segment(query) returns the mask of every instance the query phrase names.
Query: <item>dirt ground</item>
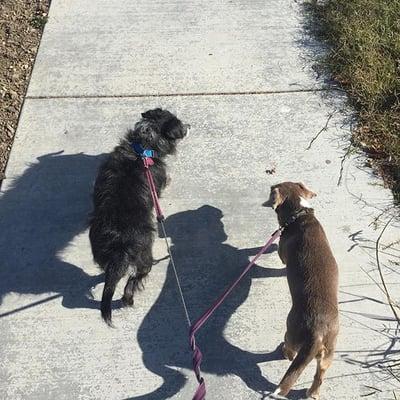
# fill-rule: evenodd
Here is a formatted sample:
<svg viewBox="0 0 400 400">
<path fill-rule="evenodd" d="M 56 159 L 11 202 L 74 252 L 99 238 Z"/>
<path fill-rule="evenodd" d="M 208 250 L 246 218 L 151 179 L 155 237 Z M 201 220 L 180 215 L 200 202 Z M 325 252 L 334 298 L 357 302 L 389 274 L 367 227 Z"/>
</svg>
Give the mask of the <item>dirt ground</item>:
<svg viewBox="0 0 400 400">
<path fill-rule="evenodd" d="M 0 182 L 5 177 L 4 172 L 16 129 L 20 112 L 30 77 L 32 68 L 38 48 L 43 29 L 46 23 L 50 0 L 0 0 Z"/>
</svg>

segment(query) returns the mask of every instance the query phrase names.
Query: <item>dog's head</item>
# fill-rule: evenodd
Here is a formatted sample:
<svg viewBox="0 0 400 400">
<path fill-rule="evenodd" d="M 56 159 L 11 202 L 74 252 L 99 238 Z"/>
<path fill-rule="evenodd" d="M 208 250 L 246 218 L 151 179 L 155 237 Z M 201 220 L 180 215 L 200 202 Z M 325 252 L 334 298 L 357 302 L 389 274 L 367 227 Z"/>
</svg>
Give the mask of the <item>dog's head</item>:
<svg viewBox="0 0 400 400">
<path fill-rule="evenodd" d="M 142 120 L 136 124 L 134 132 L 132 132 L 134 136 L 133 140 L 139 140 L 143 147 L 152 149 L 156 151 L 159 157 L 174 153 L 176 149 L 176 144 L 178 140 L 185 137 L 190 127 L 188 124 L 184 124 L 173 114 L 169 111 L 158 108 L 142 113 Z"/>
<path fill-rule="evenodd" d="M 297 182 L 285 182 L 272 186 L 269 199 L 262 205 L 266 207 L 271 207 L 275 210 L 286 202 L 290 204 L 291 208 L 298 209 L 304 207 L 310 207 L 308 201 L 306 201 L 316 196 L 316 194 L 305 186 L 303 183 Z"/>
</svg>

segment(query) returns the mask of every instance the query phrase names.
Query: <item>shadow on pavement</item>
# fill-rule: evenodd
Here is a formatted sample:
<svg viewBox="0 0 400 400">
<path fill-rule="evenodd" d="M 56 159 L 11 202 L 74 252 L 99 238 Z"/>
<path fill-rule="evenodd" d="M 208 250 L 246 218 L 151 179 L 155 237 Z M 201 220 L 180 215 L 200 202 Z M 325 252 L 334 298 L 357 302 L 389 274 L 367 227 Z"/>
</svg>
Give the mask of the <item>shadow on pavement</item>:
<svg viewBox="0 0 400 400">
<path fill-rule="evenodd" d="M 101 281 L 101 275 L 91 276 L 85 273 L 84 266 L 76 266 L 62 260 L 59 254 L 74 237 L 85 230 L 91 205 L 90 197 L 96 172 L 103 155 L 92 156 L 83 154 L 64 155 L 60 152 L 39 157 L 0 197 L 0 224 L 2 231 L 0 242 L 1 265 L 0 272 L 0 305 L 6 293 L 30 294 L 59 293 L 48 298 L 0 315 L 5 316 L 61 296 L 63 306 L 70 308 L 98 308 L 97 302 L 89 298 L 90 288 Z"/>
<path fill-rule="evenodd" d="M 219 209 L 206 205 L 198 209 L 178 213 L 166 219 L 166 230 L 171 242 L 173 255 L 178 269 L 191 318 L 198 318 L 228 284 L 234 280 L 249 261 L 249 257 L 254 256 L 259 248 L 239 249 L 224 243 L 227 239 L 222 220 L 223 214 Z M 159 297 L 139 327 L 137 338 L 143 354 L 143 362 L 147 369 L 163 379 L 163 384 L 150 393 L 131 398 L 128 400 L 157 400 L 170 398 L 180 391 L 185 384 L 187 378 L 178 370 L 182 368 L 192 369 L 191 354 L 189 350 L 187 328 L 174 278 L 172 267 L 169 265 L 165 282 Z M 231 317 L 248 297 L 252 280 L 285 276 L 285 269 L 265 268 L 255 265 L 243 279 L 239 285 L 197 335 L 197 342 L 203 353 L 202 371 L 210 374 L 221 375 L 235 375 L 241 378 L 248 387 L 261 394 L 276 389 L 274 385 L 263 376 L 258 364 L 282 358 L 280 348 L 268 353 L 258 354 L 244 350 L 230 343 L 224 336 L 224 330 Z M 237 336 L 247 334 L 241 329 L 237 329 Z M 276 251 L 276 244 L 270 251 Z"/>
</svg>

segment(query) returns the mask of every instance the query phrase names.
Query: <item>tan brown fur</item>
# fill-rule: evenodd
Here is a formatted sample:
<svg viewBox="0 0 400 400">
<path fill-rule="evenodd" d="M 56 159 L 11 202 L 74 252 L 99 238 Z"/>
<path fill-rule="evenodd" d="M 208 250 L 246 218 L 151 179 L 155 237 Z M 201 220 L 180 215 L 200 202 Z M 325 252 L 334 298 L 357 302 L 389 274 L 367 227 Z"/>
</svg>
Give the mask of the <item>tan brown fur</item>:
<svg viewBox="0 0 400 400">
<path fill-rule="evenodd" d="M 264 205 L 270 205 L 275 209 L 280 225 L 285 227 L 282 234 L 279 245 L 279 256 L 287 268 L 287 277 L 292 300 L 292 306 L 287 318 L 287 329 L 284 340 L 283 351 L 285 357 L 293 361 L 281 381 L 275 393 L 283 396 L 287 395 L 306 366 L 316 357 L 317 363 L 317 370 L 311 387 L 308 391 L 308 396 L 315 399 L 319 399 L 319 392 L 325 373 L 332 361 L 339 327 L 337 294 L 338 288 L 338 268 L 324 231 L 311 208 L 304 207 L 306 200 L 317 196 L 313 192 L 305 187 L 302 183 L 285 182 L 272 187 L 269 201 Z"/>
</svg>

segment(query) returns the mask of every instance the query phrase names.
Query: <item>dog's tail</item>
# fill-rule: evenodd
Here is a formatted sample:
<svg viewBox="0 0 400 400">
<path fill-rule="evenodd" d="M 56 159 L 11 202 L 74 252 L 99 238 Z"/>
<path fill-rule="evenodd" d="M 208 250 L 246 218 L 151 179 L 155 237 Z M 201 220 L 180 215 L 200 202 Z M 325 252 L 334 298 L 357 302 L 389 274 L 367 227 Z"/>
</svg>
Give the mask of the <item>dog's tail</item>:
<svg viewBox="0 0 400 400">
<path fill-rule="evenodd" d="M 112 322 L 112 308 L 111 310 L 112 299 L 117 285 L 120 280 L 126 273 L 129 265 L 127 257 L 125 254 L 121 253 L 122 254 L 115 255 L 112 261 L 110 261 L 105 269 L 105 283 L 102 296 L 101 305 L 101 314 L 104 321 L 111 327 L 113 327 Z"/>
<path fill-rule="evenodd" d="M 282 396 L 286 396 L 293 386 L 303 371 L 306 367 L 318 354 L 322 349 L 323 345 L 321 339 L 310 339 L 309 341 L 305 342 L 292 362 L 290 366 L 281 381 L 279 385 L 274 394 L 278 394 Z"/>
</svg>

